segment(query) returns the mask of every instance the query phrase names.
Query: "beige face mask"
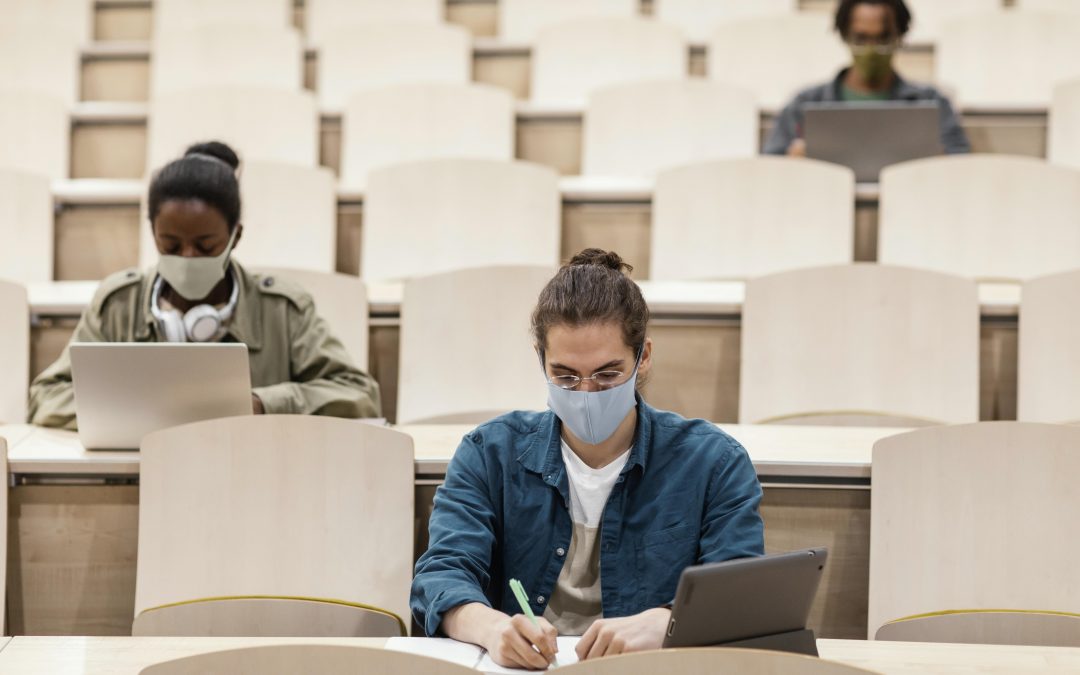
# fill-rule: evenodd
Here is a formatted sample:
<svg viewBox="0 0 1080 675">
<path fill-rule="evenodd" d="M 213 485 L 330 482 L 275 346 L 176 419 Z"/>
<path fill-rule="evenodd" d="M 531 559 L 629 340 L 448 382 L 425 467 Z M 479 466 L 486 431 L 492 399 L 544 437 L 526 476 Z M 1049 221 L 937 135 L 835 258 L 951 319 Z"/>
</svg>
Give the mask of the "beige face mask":
<svg viewBox="0 0 1080 675">
<path fill-rule="evenodd" d="M 877 84 L 885 81 L 893 70 L 891 66 L 894 51 L 892 47 L 887 48 L 864 46 L 856 46 L 851 48 L 853 59 L 853 66 L 863 80 L 870 84 Z"/>
<path fill-rule="evenodd" d="M 187 257 L 172 255 L 161 255 L 158 266 L 158 273 L 172 289 L 182 297 L 190 301 L 197 301 L 207 297 L 214 288 L 224 277 L 229 263 L 229 259 L 235 243 L 239 227 L 235 227 L 224 251 L 217 256 L 195 257 Z"/>
</svg>

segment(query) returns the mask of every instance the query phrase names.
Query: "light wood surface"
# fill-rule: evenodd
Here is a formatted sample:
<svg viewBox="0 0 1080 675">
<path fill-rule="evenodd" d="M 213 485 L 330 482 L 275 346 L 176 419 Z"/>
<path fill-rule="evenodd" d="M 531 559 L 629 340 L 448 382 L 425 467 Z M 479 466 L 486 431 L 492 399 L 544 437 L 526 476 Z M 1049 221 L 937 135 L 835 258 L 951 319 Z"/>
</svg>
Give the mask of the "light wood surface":
<svg viewBox="0 0 1080 675">
<path fill-rule="evenodd" d="M 3 0 L 0 5 L 4 20 L 0 28 L 0 34 L 6 39 L 12 35 L 53 36 L 65 39 L 70 45 L 80 45 L 91 40 L 93 36 L 94 4 L 91 0 Z"/>
<path fill-rule="evenodd" d="M 393 164 L 435 159 L 462 158 L 509 160 L 514 159 L 514 117 L 512 96 L 506 91 L 486 85 L 414 84 L 389 87 L 353 94 L 346 104 L 342 125 L 340 181 L 343 187 L 354 190 L 364 190 L 371 171 Z"/>
<path fill-rule="evenodd" d="M 624 84 L 596 89 L 589 96 L 584 119 L 582 173 L 586 175 L 654 177 L 660 171 L 695 162 L 753 156 L 758 153 L 759 115 L 753 95 L 746 89 L 700 80 L 685 79 Z"/>
<path fill-rule="evenodd" d="M 776 675 L 780 673 L 795 675 L 859 675 L 873 672 L 864 669 L 809 656 L 778 652 L 747 649 L 731 649 L 699 648 L 695 649 L 676 649 L 645 652 L 579 662 L 559 669 L 569 675 L 650 675 L 661 672 L 671 675 L 691 675 L 713 672 L 727 672 L 751 675 Z"/>
<path fill-rule="evenodd" d="M 1062 515 L 1078 512 L 1080 497 L 1072 480 L 1080 470 L 1080 428 L 1016 422 L 999 422 L 949 427 L 930 427 L 880 441 L 874 446 L 870 578 L 869 634 L 890 620 L 944 610 L 993 609 L 1080 612 L 1080 588 L 1074 582 L 1077 541 L 1072 520 Z"/>
<path fill-rule="evenodd" d="M 28 310 L 26 290 L 22 285 L 0 279 L 0 315 L 5 316 L 4 325 L 0 332 L 0 412 L 0 424 L 20 423 L 26 420 L 28 395 L 26 386 L 29 377 L 30 341 L 29 325 L 21 321 Z M 0 211 L 5 207 L 0 200 Z"/>
<path fill-rule="evenodd" d="M 464 666 L 428 657 L 384 649 L 333 645 L 273 645 L 201 654 L 155 665 L 141 671 L 142 675 L 201 675 L 205 673 L 257 673 L 269 675 L 289 675 L 300 672 L 315 672 L 328 675 L 353 675 L 359 671 L 383 673 L 390 675 L 469 675 L 475 671 Z"/>
<path fill-rule="evenodd" d="M 155 35 L 159 35 L 164 30 L 180 31 L 210 27 L 218 25 L 244 25 L 245 29 L 262 27 L 285 28 L 292 26 L 292 16 L 293 4 L 290 0 L 154 0 L 152 11 Z"/>
<path fill-rule="evenodd" d="M 1080 615 L 1070 615 L 1033 612 L 987 611 L 961 611 L 903 619 L 887 623 L 878 630 L 874 639 L 914 642 L 935 642 L 973 644 L 999 644 L 1080 647 Z"/>
<path fill-rule="evenodd" d="M 688 71 L 688 47 L 678 28 L 640 18 L 600 17 L 576 19 L 549 26 L 538 32 L 532 52 L 531 99 L 535 103 L 584 105 L 590 92 L 599 87 L 643 80 L 684 78 Z"/>
<path fill-rule="evenodd" d="M 720 317 L 736 317 L 742 312 L 745 295 L 745 281 L 673 280 L 640 280 L 639 285 L 653 315 L 673 315 L 701 319 Z M 98 285 L 97 281 L 60 281 L 28 284 L 27 289 L 31 313 L 41 317 L 78 317 L 90 301 Z M 1021 285 L 1013 282 L 983 282 L 978 284 L 980 311 L 983 317 L 1013 318 L 1018 316 L 1021 297 Z M 384 315 L 395 315 L 400 312 L 404 284 L 394 281 L 368 280 L 370 311 Z"/>
<path fill-rule="evenodd" d="M 513 410 L 544 410 L 547 396 L 543 372 L 528 332 L 530 316 L 538 295 L 554 274 L 554 266 L 477 268 L 411 279 L 406 282 L 401 332 L 401 365 L 398 393 L 397 419 L 403 423 L 449 421 L 480 422 Z"/>
<path fill-rule="evenodd" d="M 910 31 L 905 37 L 905 41 L 909 43 L 932 44 L 936 42 L 942 30 L 943 25 L 952 20 L 979 13 L 1002 9 L 1002 0 L 949 0 L 945 3 L 938 0 L 907 0 L 907 4 L 914 18 Z"/>
<path fill-rule="evenodd" d="M 1080 272 L 1067 272 L 1031 280 L 1023 286 L 1022 320 L 1019 326 L 1018 383 L 1018 420 L 1034 422 L 1069 423 L 1080 421 L 1080 390 L 1074 385 L 1080 377 L 1080 324 L 1073 310 L 1080 290 Z"/>
<path fill-rule="evenodd" d="M 161 95 L 151 102 L 148 135 L 148 168 L 153 172 L 169 161 L 178 158 L 191 143 L 203 140 L 218 140 L 228 143 L 244 161 L 261 160 L 291 163 L 312 167 L 318 166 L 318 117 L 313 94 L 268 88 L 231 86 L 198 88 Z"/>
<path fill-rule="evenodd" d="M 946 23 L 939 32 L 936 53 L 937 79 L 951 88 L 959 105 L 1007 104 L 1033 106 L 1046 106 L 1050 103 L 1053 86 L 1058 82 L 1080 76 L 1080 16 L 1069 13 L 1034 11 L 1014 9 L 1008 12 L 988 11 L 962 17 Z"/>
<path fill-rule="evenodd" d="M 854 174 L 850 169 L 819 161 L 764 157 L 698 164 L 666 171 L 659 176 L 654 197 L 650 270 L 651 279 L 741 279 L 804 267 L 850 263 L 854 255 Z"/>
<path fill-rule="evenodd" d="M 743 318 L 739 420 L 745 423 L 813 421 L 819 415 L 837 424 L 919 424 L 950 422 L 972 422 L 978 420 L 979 327 L 976 286 L 969 280 L 921 270 L 858 263 L 850 266 L 822 267 L 761 277 L 748 282 Z"/>
<path fill-rule="evenodd" d="M 399 280 L 415 276 L 494 265 L 556 265 L 559 255 L 559 201 L 556 175 L 550 169 L 526 163 L 476 159 L 447 159 L 389 166 L 372 173 L 365 208 L 361 262 L 362 277 L 369 280 Z M 426 186 L 424 198 L 417 198 L 416 185 Z M 535 295 L 522 306 L 535 306 Z"/>
<path fill-rule="evenodd" d="M 653 14 L 659 20 L 678 26 L 693 43 L 705 43 L 715 28 L 723 22 L 745 18 L 798 12 L 798 0 L 727 0 L 723 2 L 716 2 L 712 0 L 653 0 Z"/>
<path fill-rule="evenodd" d="M 219 637 L 237 636 L 290 637 L 398 637 L 403 635 L 405 626 L 398 617 L 385 611 L 339 603 L 295 598 L 214 598 L 150 609 L 136 616 L 132 628 L 132 636 L 196 636 Z"/>
<path fill-rule="evenodd" d="M 155 33 L 151 63 L 151 97 L 206 86 L 266 87 L 299 92 L 302 87 L 302 47 L 299 32 L 292 27 L 260 25 L 209 25 L 180 30 L 158 24 Z"/>
<path fill-rule="evenodd" d="M 0 169 L 0 243 L 0 278 L 22 283 L 51 281 L 53 277 L 53 206 L 49 179 L 42 175 Z M 21 313 L 4 312 L 4 316 L 13 321 L 22 317 Z"/>
<path fill-rule="evenodd" d="M 147 435 L 143 442 L 140 481 L 139 552 L 135 612 L 192 599 L 243 595 L 323 598 L 376 606 L 407 618 L 411 578 L 413 506 L 412 491 L 412 439 L 400 432 L 347 420 L 306 416 L 252 416 L 192 424 Z"/>
<path fill-rule="evenodd" d="M 368 26 L 349 26 L 329 33 L 323 37 L 317 61 L 318 101 L 323 111 L 342 111 L 351 96 L 362 91 L 403 84 L 436 83 L 464 85 L 471 81 L 472 56 L 471 37 L 463 27 L 426 22 L 411 22 Z"/>
<path fill-rule="evenodd" d="M 369 316 L 366 284 L 360 279 L 351 275 L 284 268 L 256 268 L 258 272 L 267 275 L 279 276 L 297 283 L 310 293 L 315 302 L 317 313 L 328 322 L 331 333 L 341 341 L 357 367 L 366 371 L 369 363 Z"/>
<path fill-rule="evenodd" d="M 601 17 L 630 18 L 638 16 L 640 3 L 636 0 L 500 0 L 498 15 L 498 35 L 500 40 L 530 45 L 544 28 L 581 18 Z"/>
<path fill-rule="evenodd" d="M 289 644 L 341 646 L 379 648 L 386 644 L 385 639 L 357 638 L 298 639 L 264 638 L 217 638 L 47 637 L 17 636 L 0 653 L 0 669 L 22 675 L 137 675 L 141 669 L 160 662 L 220 650 Z M 917 643 L 818 639 L 820 658 L 889 675 L 969 675 L 974 672 L 989 675 L 1052 675 L 1075 673 L 1080 666 L 1080 649 L 1069 648 Z"/>
<path fill-rule="evenodd" d="M 0 87 L 0 168 L 27 172 L 42 175 L 54 180 L 65 179 L 69 176 L 70 128 L 68 105 L 64 100 L 55 96 L 30 90 L 19 90 Z"/>
<path fill-rule="evenodd" d="M 968 155 L 917 160 L 887 167 L 881 174 L 880 239 L 880 262 L 924 268 L 978 279 L 1021 280 L 1080 267 L 1080 170 L 1055 166 L 1036 159 L 1008 156 Z"/>
<path fill-rule="evenodd" d="M 840 68 L 850 63 L 851 56 L 841 39 L 830 30 L 831 16 L 811 14 L 792 14 L 748 18 L 724 22 L 710 34 L 708 44 L 708 75 L 710 79 L 745 87 L 755 94 L 759 106 L 768 110 L 780 110 L 799 90 L 830 80 Z"/>
<path fill-rule="evenodd" d="M 0 29 L 0 90 L 17 92 L 32 91 L 55 98 L 67 105 L 73 105 L 79 98 L 80 87 L 79 72 L 79 48 L 70 36 L 29 30 L 23 32 L 15 31 L 8 33 L 5 27 Z"/>
<path fill-rule="evenodd" d="M 1080 79 L 1073 79 L 1067 82 L 1060 83 L 1054 88 L 1049 119 L 1048 140 L 1048 161 L 1055 163 L 1080 169 Z"/>
<path fill-rule="evenodd" d="M 445 0 L 395 0 L 389 3 L 384 0 L 311 0 L 310 4 L 305 6 L 304 21 L 308 42 L 319 46 L 325 35 L 344 27 L 414 21 L 431 22 L 441 22 L 445 17 Z"/>
<path fill-rule="evenodd" d="M 902 427 L 824 427 L 801 425 L 754 425 L 722 424 L 718 426 L 745 446 L 761 478 L 765 480 L 773 476 L 812 478 L 866 479 L 870 477 L 870 457 L 873 444 L 878 440 L 910 430 Z M 138 476 L 141 456 L 138 451 L 86 451 L 74 432 L 22 425 L 0 426 L 0 435 L 9 440 L 10 472 L 21 475 L 120 476 Z M 437 476 L 442 474 L 464 436 L 477 425 L 470 423 L 456 424 L 413 424 L 394 427 L 414 439 L 416 475 Z"/>
</svg>

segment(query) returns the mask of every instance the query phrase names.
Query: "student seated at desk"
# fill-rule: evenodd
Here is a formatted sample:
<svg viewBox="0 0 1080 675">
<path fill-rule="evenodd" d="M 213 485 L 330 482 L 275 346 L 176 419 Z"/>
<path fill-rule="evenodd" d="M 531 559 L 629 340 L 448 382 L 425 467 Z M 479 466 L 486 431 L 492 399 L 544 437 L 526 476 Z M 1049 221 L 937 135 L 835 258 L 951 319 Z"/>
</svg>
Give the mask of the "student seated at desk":
<svg viewBox="0 0 1080 675">
<path fill-rule="evenodd" d="M 906 81 L 892 68 L 892 58 L 910 27 L 912 16 L 903 0 L 841 0 L 836 12 L 835 27 L 852 52 L 853 64 L 839 73 L 832 81 L 803 90 L 780 113 L 763 149 L 765 154 L 805 156 L 807 148 L 802 137 L 803 121 L 803 106 L 808 103 L 886 101 L 933 101 L 939 104 L 941 141 L 945 154 L 967 153 L 972 149 L 957 116 L 946 97 L 933 87 Z"/>
<path fill-rule="evenodd" d="M 449 465 L 444 485 L 438 489 L 430 522 L 430 545 L 416 564 L 411 603 L 415 619 L 429 636 L 442 635 L 484 646 L 498 664 L 544 669 L 554 656 L 556 634 L 584 635 L 577 649 L 582 659 L 661 647 L 680 573 L 686 566 L 763 554 L 763 526 L 758 509 L 762 492 L 752 464 L 742 446 L 711 423 L 650 408 L 637 392 L 652 368 L 652 341 L 646 336 L 649 311 L 638 286 L 625 274 L 631 269 L 616 254 L 588 248 L 562 267 L 541 293 L 532 317 L 532 334 L 549 393 L 548 412 L 512 412 L 480 426 L 464 438 Z M 521 612 L 507 581 L 521 580 L 540 625 L 535 627 Z M 462 376 L 499 377 L 497 363 L 490 372 Z"/>
<path fill-rule="evenodd" d="M 161 261 L 146 272 L 131 270 L 114 274 L 103 281 L 72 336 L 72 342 L 242 342 L 248 346 L 253 387 L 252 404 L 254 413 L 320 414 L 344 417 L 377 417 L 380 413 L 379 389 L 374 379 L 354 366 L 342 343 L 329 332 L 328 325 L 317 313 L 311 297 L 297 285 L 282 279 L 248 272 L 229 256 L 242 238 L 240 190 L 236 174 L 240 160 L 228 146 L 215 142 L 192 146 L 182 158 L 168 164 L 153 177 L 148 198 L 149 220 Z M 35 424 L 74 429 L 77 423 L 69 353 L 66 348 L 61 357 L 34 380 L 30 389 L 29 421 Z"/>
</svg>

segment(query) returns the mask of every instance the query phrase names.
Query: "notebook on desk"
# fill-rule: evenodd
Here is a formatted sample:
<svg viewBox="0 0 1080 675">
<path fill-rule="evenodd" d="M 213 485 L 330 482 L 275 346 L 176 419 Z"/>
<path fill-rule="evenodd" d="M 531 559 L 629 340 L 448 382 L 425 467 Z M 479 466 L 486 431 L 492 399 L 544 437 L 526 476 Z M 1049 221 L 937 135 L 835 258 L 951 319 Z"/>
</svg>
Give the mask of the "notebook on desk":
<svg viewBox="0 0 1080 675">
<path fill-rule="evenodd" d="M 251 382 L 247 348 L 244 344 L 96 343 L 73 343 L 70 349 L 79 438 L 87 450 L 109 449 L 122 450 L 137 449 L 146 434 L 173 426 L 215 418 L 252 414 Z"/>
<path fill-rule="evenodd" d="M 447 638 L 395 638 L 387 640 L 386 648 L 448 661 L 485 673 L 497 674 L 535 672 L 522 669 L 507 668 L 496 664 L 487 652 L 479 646 Z M 578 658 L 575 649 L 581 637 L 574 636 L 561 636 L 557 638 L 558 646 L 557 661 L 560 667 L 578 662 Z"/>
</svg>

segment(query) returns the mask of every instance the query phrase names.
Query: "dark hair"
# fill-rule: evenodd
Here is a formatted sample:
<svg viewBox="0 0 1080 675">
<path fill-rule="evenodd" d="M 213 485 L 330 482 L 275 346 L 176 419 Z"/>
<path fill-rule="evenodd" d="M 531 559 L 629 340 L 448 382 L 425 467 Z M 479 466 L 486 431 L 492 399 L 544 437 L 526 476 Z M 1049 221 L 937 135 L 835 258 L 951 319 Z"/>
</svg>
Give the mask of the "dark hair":
<svg viewBox="0 0 1080 675">
<path fill-rule="evenodd" d="M 165 201 L 197 199 L 204 202 L 222 214 L 231 233 L 240 221 L 241 209 L 240 189 L 236 174 L 241 162 L 237 155 L 227 144 L 215 141 L 190 145 L 183 157 L 167 164 L 154 175 L 149 189 L 148 204 L 148 214 L 152 225 Z"/>
<path fill-rule="evenodd" d="M 617 253 L 591 248 L 580 252 L 558 271 L 541 292 L 532 315 L 531 328 L 537 346 L 543 351 L 547 346 L 546 340 L 549 328 L 562 324 L 577 326 L 609 321 L 618 323 L 622 331 L 624 343 L 638 354 L 644 345 L 650 312 L 639 287 L 628 275 L 633 269 Z"/>
<path fill-rule="evenodd" d="M 883 5 L 892 9 L 896 22 L 896 27 L 899 37 L 906 35 L 911 27 L 912 16 L 904 0 L 841 0 L 837 9 L 835 17 L 835 28 L 846 40 L 850 28 L 851 16 L 855 6 L 862 4 Z"/>
</svg>

